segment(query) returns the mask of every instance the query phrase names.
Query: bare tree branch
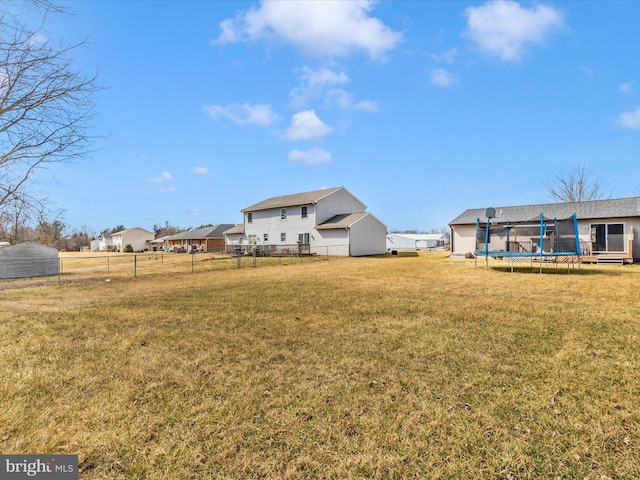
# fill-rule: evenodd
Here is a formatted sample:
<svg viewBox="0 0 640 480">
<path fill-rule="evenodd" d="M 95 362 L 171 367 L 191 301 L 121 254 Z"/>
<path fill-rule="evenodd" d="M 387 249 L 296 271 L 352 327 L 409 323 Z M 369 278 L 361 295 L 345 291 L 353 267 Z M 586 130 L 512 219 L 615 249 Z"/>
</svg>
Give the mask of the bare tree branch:
<svg viewBox="0 0 640 480">
<path fill-rule="evenodd" d="M 610 197 L 608 189 L 599 178 L 595 177 L 584 165 L 577 165 L 570 168 L 567 172 L 556 174 L 551 182 L 544 182 L 543 184 L 548 193 L 555 201 L 562 202 L 582 202 L 601 199 Z"/>
<path fill-rule="evenodd" d="M 20 21 L 20 16 L 6 11 L 17 2 L 8 2 L 0 12 L 0 210 L 7 202 L 15 202 L 16 198 L 38 202 L 28 190 L 29 180 L 36 171 L 54 163 L 78 161 L 89 153 L 94 138 L 87 133 L 94 114 L 94 96 L 99 89 L 95 75 L 85 75 L 74 69 L 74 53 L 84 42 L 69 44 L 48 36 L 43 27 L 50 12 L 64 13 L 64 9 L 57 7 L 51 0 L 33 0 L 26 3 L 42 15 L 42 23 L 38 28 L 30 29 Z"/>
</svg>

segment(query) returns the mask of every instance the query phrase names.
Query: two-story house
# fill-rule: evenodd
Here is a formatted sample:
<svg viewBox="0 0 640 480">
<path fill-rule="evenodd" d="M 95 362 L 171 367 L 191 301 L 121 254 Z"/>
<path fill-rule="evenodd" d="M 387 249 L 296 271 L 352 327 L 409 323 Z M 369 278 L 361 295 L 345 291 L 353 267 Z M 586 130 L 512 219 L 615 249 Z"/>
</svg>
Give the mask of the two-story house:
<svg viewBox="0 0 640 480">
<path fill-rule="evenodd" d="M 135 227 L 116 232 L 112 234 L 112 245 L 118 252 L 122 252 L 127 245 L 131 245 L 134 252 L 145 251 L 149 249 L 149 242 L 153 240 L 154 236 L 153 232 L 148 231 L 139 227 Z"/>
<path fill-rule="evenodd" d="M 250 252 L 257 251 L 273 252 L 282 251 L 343 256 L 360 256 L 386 253 L 386 226 L 373 215 L 366 211 L 366 206 L 343 187 L 332 188 L 270 198 L 243 209 L 243 223 L 225 232 L 228 248 L 236 246 Z"/>
</svg>

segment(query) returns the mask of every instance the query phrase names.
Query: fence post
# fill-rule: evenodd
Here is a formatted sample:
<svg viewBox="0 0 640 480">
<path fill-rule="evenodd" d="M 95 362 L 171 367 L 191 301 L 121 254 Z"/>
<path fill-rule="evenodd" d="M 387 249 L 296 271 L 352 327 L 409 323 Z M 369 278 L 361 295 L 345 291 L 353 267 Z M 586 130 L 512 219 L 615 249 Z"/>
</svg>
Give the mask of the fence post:
<svg viewBox="0 0 640 480">
<path fill-rule="evenodd" d="M 61 281 L 62 265 L 63 259 L 61 258 L 59 258 L 58 275 L 58 282 L 60 285 Z"/>
<path fill-rule="evenodd" d="M 194 273 L 194 265 L 195 253 L 193 253 L 191 254 L 192 258 L 192 273 Z"/>
<path fill-rule="evenodd" d="M 134 278 L 137 278 L 137 254 L 134 254 Z"/>
</svg>

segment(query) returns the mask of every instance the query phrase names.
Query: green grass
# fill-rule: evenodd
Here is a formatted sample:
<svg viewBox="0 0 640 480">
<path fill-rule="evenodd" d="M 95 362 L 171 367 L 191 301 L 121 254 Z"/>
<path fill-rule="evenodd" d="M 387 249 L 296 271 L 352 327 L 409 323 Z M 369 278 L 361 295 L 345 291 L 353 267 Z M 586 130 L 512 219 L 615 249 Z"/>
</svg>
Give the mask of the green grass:
<svg viewBox="0 0 640 480">
<path fill-rule="evenodd" d="M 0 449 L 4 453 L 78 453 L 82 479 L 291 478 L 431 478 L 454 479 L 640 478 L 640 387 L 638 381 L 640 326 L 639 267 L 591 267 L 573 271 L 546 269 L 542 276 L 527 268 L 514 274 L 499 268 L 474 268 L 471 261 L 452 261 L 440 253 L 414 257 L 349 258 L 320 262 L 197 272 L 163 270 L 135 279 L 125 276 L 0 291 L 0 369 Z"/>
</svg>

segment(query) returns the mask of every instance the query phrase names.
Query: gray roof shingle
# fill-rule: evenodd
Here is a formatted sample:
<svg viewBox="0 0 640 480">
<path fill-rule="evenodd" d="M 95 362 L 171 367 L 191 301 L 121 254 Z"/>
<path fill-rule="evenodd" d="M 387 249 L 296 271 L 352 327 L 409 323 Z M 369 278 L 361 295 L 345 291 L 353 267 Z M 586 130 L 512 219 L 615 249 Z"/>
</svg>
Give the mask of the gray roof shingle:
<svg viewBox="0 0 640 480">
<path fill-rule="evenodd" d="M 328 195 L 344 188 L 344 186 L 326 189 L 282 196 L 273 197 L 243 209 L 242 212 L 249 212 L 262 210 L 266 210 L 274 208 L 288 207 L 292 206 L 313 204 L 324 197 Z"/>
<path fill-rule="evenodd" d="M 217 238 L 224 238 L 224 232 L 234 226 L 234 224 L 219 224 L 219 225 L 190 230 L 171 235 L 163 238 L 167 240 L 190 239 Z"/>
<path fill-rule="evenodd" d="M 640 197 L 630 197 L 626 198 L 601 200 L 581 202 L 555 203 L 519 206 L 495 207 L 496 215 L 495 220 L 499 222 L 509 221 L 514 222 L 532 220 L 538 218 L 542 212 L 546 218 L 567 218 L 575 213 L 578 219 L 599 219 L 629 217 L 640 217 Z M 451 221 L 449 225 L 475 224 L 478 217 L 481 222 L 486 222 L 486 208 L 467 209 Z"/>
<path fill-rule="evenodd" d="M 365 216 L 370 215 L 370 213 L 366 212 L 357 212 L 359 213 L 343 214 L 339 214 L 332 217 L 323 223 L 316 226 L 316 230 L 340 229 L 344 229 L 348 228 L 356 222 Z"/>
</svg>

